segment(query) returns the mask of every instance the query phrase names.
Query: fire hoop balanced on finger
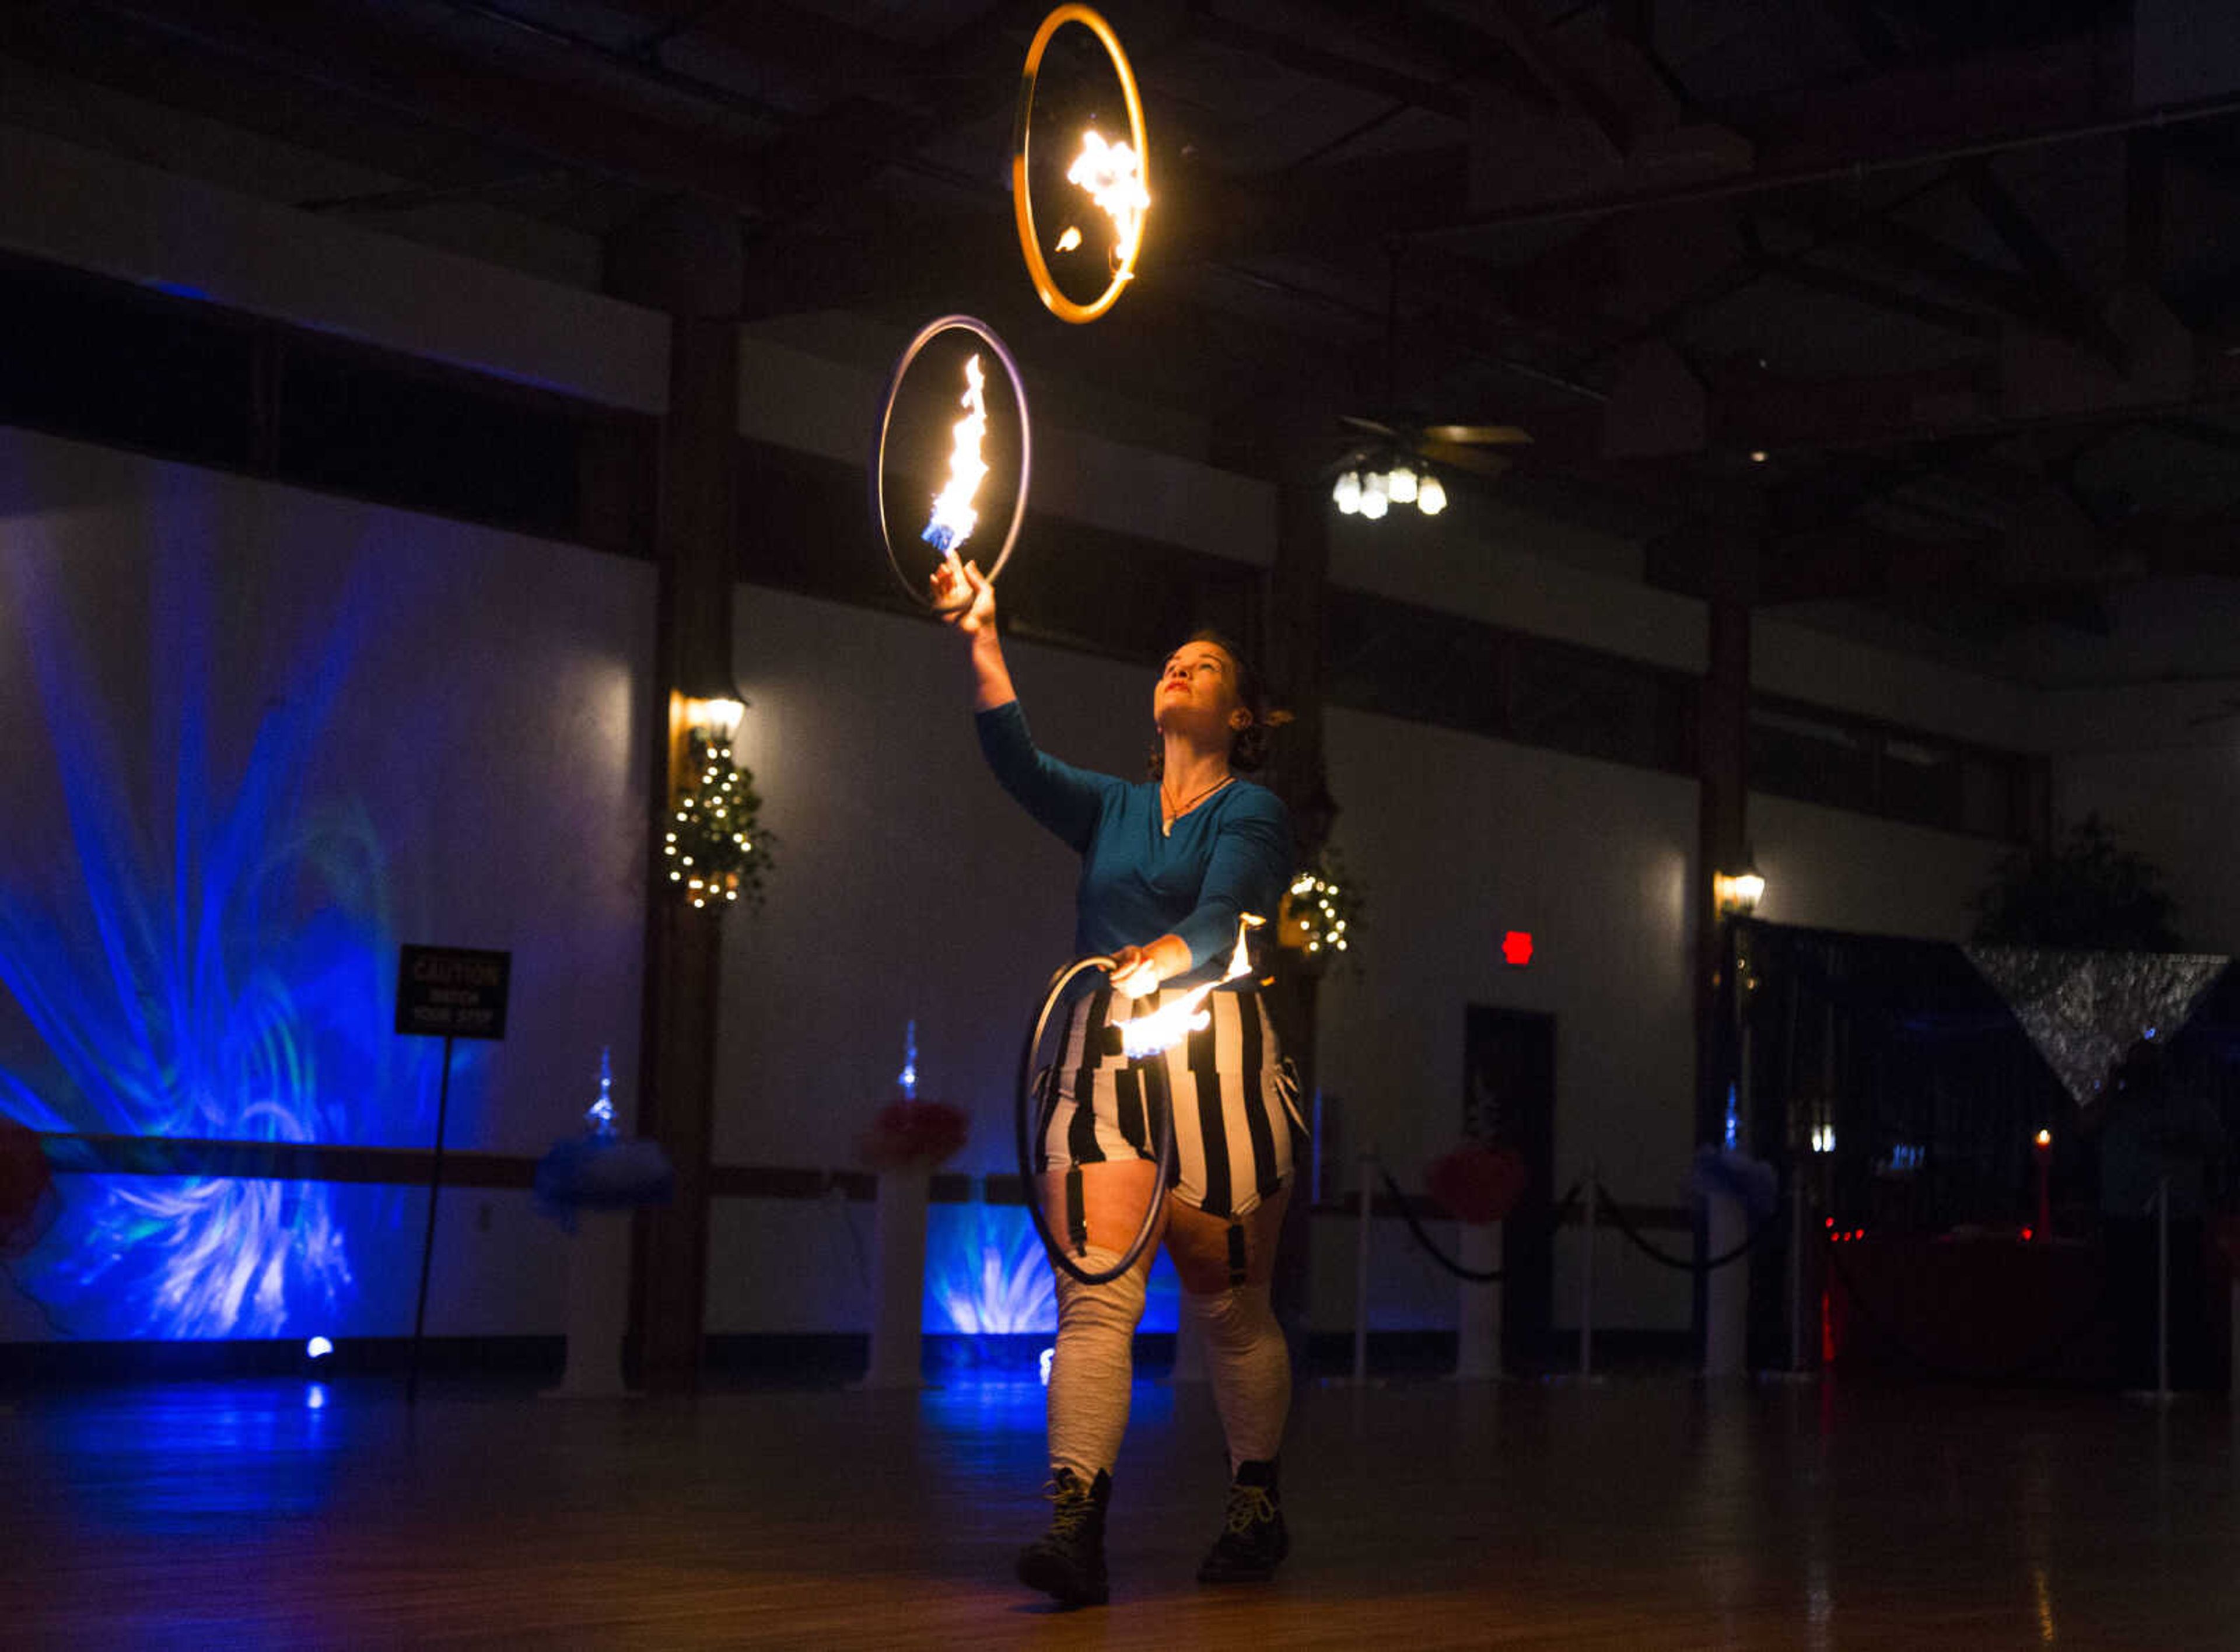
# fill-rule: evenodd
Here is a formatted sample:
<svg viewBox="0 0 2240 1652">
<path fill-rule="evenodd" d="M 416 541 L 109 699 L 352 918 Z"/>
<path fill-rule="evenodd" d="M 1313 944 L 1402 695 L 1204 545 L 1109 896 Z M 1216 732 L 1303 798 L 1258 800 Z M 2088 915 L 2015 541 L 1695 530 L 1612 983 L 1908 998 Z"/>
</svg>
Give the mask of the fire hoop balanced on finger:
<svg viewBox="0 0 2240 1652">
<path fill-rule="evenodd" d="M 977 490 L 988 469 L 983 456 L 990 420 L 985 397 L 986 373 L 977 352 L 965 359 L 960 416 L 950 429 L 951 444 L 944 483 L 933 498 L 926 524 L 917 537 L 942 558 L 936 590 L 950 592 L 949 597 L 930 596 L 923 575 L 906 566 L 896 543 L 887 495 L 889 444 L 903 383 L 930 344 L 945 334 L 957 330 L 973 336 L 1003 370 L 1017 413 L 1018 461 L 1011 516 L 985 576 L 992 583 L 1011 556 L 1023 522 L 1031 479 L 1031 422 L 1022 375 L 1010 350 L 989 324 L 970 315 L 950 314 L 930 321 L 908 342 L 889 373 L 868 469 L 870 513 L 897 583 L 913 602 L 937 609 L 970 603 L 970 588 L 957 583 L 962 570 L 958 552 L 979 529 Z"/>
</svg>

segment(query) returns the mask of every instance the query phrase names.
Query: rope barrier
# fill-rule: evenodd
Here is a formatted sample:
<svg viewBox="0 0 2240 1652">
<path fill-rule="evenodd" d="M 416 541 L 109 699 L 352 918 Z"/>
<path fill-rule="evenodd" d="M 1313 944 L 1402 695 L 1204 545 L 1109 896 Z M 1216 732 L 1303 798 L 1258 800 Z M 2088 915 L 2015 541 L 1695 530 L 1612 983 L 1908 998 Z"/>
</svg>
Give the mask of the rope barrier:
<svg viewBox="0 0 2240 1652">
<path fill-rule="evenodd" d="M 1954 1380 L 1992 1383 L 2011 1381 L 2048 1367 L 2077 1343 L 2100 1319 L 2108 1300 L 2110 1276 L 2103 1265 L 2098 1289 L 2089 1309 L 2073 1322 L 2022 1360 L 2005 1366 L 1986 1369 L 1961 1367 L 1924 1353 L 1914 1346 L 1874 1309 L 1841 1260 L 1838 1244 L 1824 1228 L 1820 1234 L 1831 1270 L 1844 1289 L 1851 1304 L 1888 1345 L 1930 1374 Z"/>
<path fill-rule="evenodd" d="M 1418 1245 L 1444 1270 L 1465 1282 L 1480 1283 L 1501 1282 L 1505 1277 L 1505 1267 L 1484 1270 L 1470 1269 L 1443 1253 L 1423 1228 L 1408 1196 L 1388 1170 L 1379 1162 L 1377 1172 Z M 1576 1182 L 1550 1211 L 1547 1225 L 1554 1229 L 1580 1196 L 1584 1182 Z"/>
<path fill-rule="evenodd" d="M 1762 1219 L 1743 1242 L 1719 1256 L 1698 1261 L 1673 1256 L 1644 1237 L 1604 1186 L 1597 1182 L 1597 1196 L 1602 1208 L 1607 1210 L 1622 1234 L 1639 1250 L 1660 1264 L 1682 1272 L 1707 1273 L 1737 1262 L 1757 1246 L 1778 1225 L 1770 1216 Z"/>
</svg>

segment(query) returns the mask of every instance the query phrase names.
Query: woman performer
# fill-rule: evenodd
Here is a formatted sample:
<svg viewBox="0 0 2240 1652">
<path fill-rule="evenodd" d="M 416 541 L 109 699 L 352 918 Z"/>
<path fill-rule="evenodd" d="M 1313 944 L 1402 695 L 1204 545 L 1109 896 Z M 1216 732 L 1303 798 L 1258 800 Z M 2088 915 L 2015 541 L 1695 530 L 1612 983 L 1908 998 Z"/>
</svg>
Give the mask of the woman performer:
<svg viewBox="0 0 2240 1652">
<path fill-rule="evenodd" d="M 1289 1548 L 1277 1497 L 1277 1456 L 1291 1393 L 1288 1348 L 1270 1307 L 1270 1281 L 1292 1170 L 1291 1118 L 1297 1087 L 1250 976 L 1206 1000 L 1213 1022 L 1165 1055 L 1177 1147 L 1176 1184 L 1157 1186 L 1156 1132 L 1139 1075 L 1103 1049 L 1097 1031 L 1223 976 L 1245 912 L 1274 920 L 1294 859 L 1289 815 L 1273 792 L 1237 776 L 1259 764 L 1271 720 L 1257 679 L 1227 642 L 1202 631 L 1169 656 L 1154 689 L 1152 780 L 1137 784 L 1061 763 L 1036 749 L 1000 650 L 993 589 L 975 565 L 949 559 L 933 576 L 934 600 L 970 644 L 977 735 L 996 778 L 1025 809 L 1083 857 L 1077 898 L 1077 953 L 1115 957 L 1108 985 L 1075 999 L 1040 1116 L 1041 1198 L 1083 1272 L 1117 1264 L 1151 1200 L 1163 1198 L 1162 1233 L 1182 1285 L 1183 1310 L 1201 1329 L 1233 1475 L 1223 1529 L 1197 1573 L 1202 1583 L 1267 1580 Z M 1103 1540 L 1111 1471 L 1128 1417 L 1132 1336 L 1143 1309 L 1151 1251 L 1109 1283 L 1087 1287 L 1057 1269 L 1058 1330 L 1048 1387 L 1048 1433 L 1055 1511 L 1050 1529 L 1019 1555 L 1018 1578 L 1071 1606 L 1108 1599 Z"/>
</svg>

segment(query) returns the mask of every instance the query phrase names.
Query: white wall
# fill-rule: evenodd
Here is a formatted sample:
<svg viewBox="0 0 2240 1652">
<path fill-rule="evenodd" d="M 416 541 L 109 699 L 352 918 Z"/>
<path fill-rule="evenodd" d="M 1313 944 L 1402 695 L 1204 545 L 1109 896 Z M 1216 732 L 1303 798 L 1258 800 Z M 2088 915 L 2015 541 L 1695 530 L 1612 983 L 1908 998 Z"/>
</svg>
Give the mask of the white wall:
<svg viewBox="0 0 2240 1652">
<path fill-rule="evenodd" d="M 921 1096 L 950 1100 L 973 1113 L 974 1137 L 952 1169 L 1010 1170 L 1010 1097 L 1024 1016 L 1052 971 L 1072 957 L 1074 856 L 1012 804 L 988 774 L 973 732 L 965 663 L 958 638 L 930 620 L 878 614 L 749 586 L 737 599 L 737 677 L 750 704 L 735 743 L 764 797 L 778 856 L 766 910 L 728 924 L 725 940 L 725 1011 L 718 1049 L 718 1160 L 810 1166 L 852 1164 L 854 1136 L 895 1092 L 907 1019 L 917 1020 Z M 1148 741 L 1150 673 L 1016 642 L 1007 650 L 1033 730 L 1045 749 L 1087 767 L 1139 776 Z"/>
<path fill-rule="evenodd" d="M 1333 836 L 1366 889 L 1359 975 L 1333 970 L 1322 996 L 1321 1083 L 1344 1101 L 1349 1129 L 1369 1132 L 1403 1184 L 1420 1186 L 1423 1166 L 1461 1138 L 1465 1010 L 1474 1002 L 1557 1016 L 1555 1179 L 1564 1187 L 1595 1161 L 1612 1193 L 1631 1203 L 1670 1203 L 1679 1196 L 1693 1140 L 1691 936 L 1686 890 L 1697 832 L 1696 785 L 1686 779 L 1336 709 L 1327 717 L 1331 787 L 1343 806 Z M 1684 1280 L 1625 1261 L 1604 1274 L 1607 1322 L 1638 1327 L 1685 1326 L 1690 1308 Z M 1508 929 L 1530 931 L 1537 949 L 1529 968 L 1509 968 L 1499 948 Z M 1558 1243 L 1558 1320 L 1569 1316 L 1575 1233 Z"/>
<path fill-rule="evenodd" d="M 1753 793 L 1749 804 L 1750 828 L 1757 866 L 1768 883 L 1758 915 L 1771 922 L 1864 933 L 1957 941 L 1965 939 L 1976 919 L 1970 903 L 2010 846 L 1998 841 L 1949 833 L 1779 797 Z"/>
<path fill-rule="evenodd" d="M 643 910 L 643 804 L 654 579 L 650 567 L 582 550 L 19 432 L 0 432 L 0 1107 L 40 1129 L 415 1147 L 433 1139 L 441 1045 L 393 1033 L 397 944 L 410 941 L 510 949 L 514 961 L 508 1037 L 459 1046 L 446 1136 L 452 1147 L 533 1155 L 573 1128 L 593 1096 L 601 1046 L 625 1076 L 636 1072 Z M 308 1280 L 287 1291 L 286 1324 L 393 1335 L 397 1273 L 411 1274 L 418 1240 L 400 1241 L 403 1194 L 340 1189 L 329 1218 L 287 1193 L 234 1213 L 223 1251 L 266 1243 L 298 1262 L 315 1254 L 342 1306 L 330 1313 Z M 144 1178 L 64 1177 L 65 1218 L 18 1276 L 55 1282 L 81 1336 L 132 1334 L 143 1293 L 110 1279 L 111 1306 L 69 1285 L 105 1244 L 156 1254 L 197 1232 L 206 1192 Z M 513 1277 L 514 1264 L 550 1269 L 562 1251 L 520 1231 L 512 1196 L 487 1200 L 504 1220 L 445 1237 L 446 1256 L 505 1259 L 441 1287 L 445 1322 L 509 1329 L 558 1304 L 554 1276 Z M 0 1310 L 0 1336 L 40 1333 L 18 1306 Z"/>
<path fill-rule="evenodd" d="M 852 1163 L 852 1138 L 893 1090 L 906 1018 L 917 1017 L 923 1091 L 966 1106 L 975 1129 L 957 1169 L 1010 1171 L 1012 1073 L 1024 1018 L 1049 971 L 1070 956 L 1076 858 L 1018 812 L 986 773 L 970 728 L 964 665 L 954 638 L 929 622 L 863 612 L 783 593 L 745 587 L 737 599 L 738 676 L 751 704 L 738 738 L 782 844 L 767 910 L 729 925 L 718 1082 L 718 1159 L 809 1167 Z M 1323 992 L 1322 1082 L 1345 1102 L 1349 1129 L 1371 1132 L 1405 1182 L 1460 1136 L 1464 1010 L 1473 1002 L 1542 1009 L 1559 1016 L 1558 1163 L 1566 1176 L 1597 1156 L 1612 1189 L 1646 1203 L 1677 1198 L 1692 1135 L 1685 880 L 1697 820 L 1692 782 L 1342 711 L 1330 716 L 1332 786 L 1346 803 L 1337 836 L 1369 889 L 1362 974 L 1334 973 Z M 808 1205 L 789 1211 L 725 1208 L 719 1216 L 710 1322 L 723 1329 L 830 1328 L 862 1295 L 838 1213 Z M 1012 665 L 1039 741 L 1057 756 L 1118 773 L 1140 773 L 1149 677 L 1144 671 L 1014 643 Z M 1612 1262 L 1611 1323 L 1685 1325 L 1687 1292 Z M 1379 1271 L 1423 1323 L 1451 1322 L 1452 1293 L 1428 1288 L 1395 1231 Z M 1543 949 L 1531 969 L 1508 969 L 1498 947 L 1507 928 L 1531 929 Z M 1318 1322 L 1337 1329 L 1350 1312 L 1342 1294 L 1317 1305 Z"/>
<path fill-rule="evenodd" d="M 2066 827 L 2097 812 L 2124 846 L 2143 854 L 2161 869 L 2177 906 L 2175 924 L 2189 949 L 2222 954 L 2240 954 L 2240 863 L 2236 862 L 2235 823 L 2240 820 L 2240 733 L 2219 745 L 2067 754 L 2055 760 L 2056 816 Z"/>
<path fill-rule="evenodd" d="M 1777 614 L 1760 614 L 1753 624 L 1751 676 L 1757 691 L 1804 701 L 1999 749 L 2028 749 L 2034 734 L 2034 695 L 2013 682 L 1883 649 L 1781 618 Z"/>
<path fill-rule="evenodd" d="M 2231 826 L 2240 804 L 2240 676 L 2193 677 L 2115 688 L 2083 688 L 2044 693 L 2037 703 L 2039 741 L 2052 752 L 2054 813 L 2063 830 L 2097 813 L 2123 844 L 2143 854 L 2162 869 L 2177 904 L 2177 927 L 2189 946 L 2216 953 L 2240 953 L 2240 866 L 2233 854 Z"/>
<path fill-rule="evenodd" d="M 720 1162 L 838 1167 L 900 1066 L 903 1022 L 918 1018 L 925 1089 L 970 1108 L 976 1134 L 957 1169 L 1003 1170 L 1018 1017 L 1070 946 L 1072 860 L 997 794 L 973 744 L 955 642 L 928 623 L 748 589 L 737 594 L 738 679 L 753 703 L 738 744 L 763 791 L 779 853 L 768 910 L 729 923 L 716 1149 Z M 522 948 L 524 989 L 559 1008 L 477 1069 L 498 1103 L 461 1128 L 469 1144 L 533 1152 L 579 1096 L 587 1047 L 614 1024 L 617 1071 L 634 1071 L 639 716 L 650 630 L 650 571 L 574 550 L 230 481 L 226 544 L 246 547 L 239 601 L 297 613 L 338 576 L 327 547 L 362 547 L 363 567 L 420 570 L 413 654 L 381 668 L 348 706 L 337 744 L 416 844 L 440 844 L 404 872 L 412 909 L 461 935 Z M 1336 977 L 1326 992 L 1323 1074 L 1410 1180 L 1459 1129 L 1463 1008 L 1481 1001 L 1558 1016 L 1558 1172 L 1595 1158 L 1621 1198 L 1675 1200 L 1690 1139 L 1687 880 L 1697 823 L 1691 781 L 1340 711 L 1329 718 L 1339 843 L 1370 887 L 1362 978 Z M 665 394 L 665 325 L 647 311 L 16 130 L 0 134 L 0 244 L 630 408 L 658 410 Z M 1691 672 L 1703 663 L 1702 605 L 1640 584 L 1638 547 L 1475 499 L 1437 522 L 1338 523 L 1331 557 L 1339 583 Z M 1995 846 L 1761 797 L 1753 828 L 1777 920 L 1951 935 Z M 1042 506 L 1255 563 L 1273 554 L 1273 495 L 1250 478 L 1054 423 L 1043 437 Z M 727 1201 L 717 1208 L 713 1329 L 848 1329 L 861 1323 L 862 1283 L 844 1222 L 865 1211 Z M 2031 707 L 2010 689 L 1767 619 L 1759 628 L 1754 673 L 1761 687 L 1991 743 L 2012 744 Z M 759 437 L 852 460 L 869 431 L 884 339 L 810 327 L 749 330 L 741 428 Z M 1039 736 L 1069 758 L 1132 775 L 1143 757 L 1143 672 L 1023 645 L 1013 657 Z M 106 455 L 63 490 L 96 540 L 147 543 L 149 477 L 183 472 Z M 1684 1280 L 1605 1260 L 1610 1323 L 1670 1327 L 1686 1322 Z M 1380 1298 L 1437 1323 L 1452 1303 L 1399 1247 L 1380 1263 Z M 0 758 L 14 774 L 38 754 L 30 723 L 0 718 Z M 242 692 L 287 668 L 243 625 Z M 1507 970 L 1496 947 L 1510 927 L 1532 929 L 1542 949 L 1530 970 Z M 402 708 L 448 694 L 441 734 L 403 720 Z M 1317 1298 L 1322 1323 L 1344 1322 L 1343 1293 Z M 1570 1247 L 1560 1253 L 1558 1318 L 1568 1313 Z M 463 674 L 446 684 L 424 677 L 427 656 Z M 2164 832 L 2192 818 L 2171 791 Z M 539 650 L 582 648 L 571 666 Z M 137 681 L 125 655 L 103 668 Z"/>
<path fill-rule="evenodd" d="M 662 315 L 605 297 L 141 165 L 18 128 L 0 127 L 0 247 L 22 253 L 624 409 L 657 413 L 666 408 L 668 321 Z"/>
</svg>

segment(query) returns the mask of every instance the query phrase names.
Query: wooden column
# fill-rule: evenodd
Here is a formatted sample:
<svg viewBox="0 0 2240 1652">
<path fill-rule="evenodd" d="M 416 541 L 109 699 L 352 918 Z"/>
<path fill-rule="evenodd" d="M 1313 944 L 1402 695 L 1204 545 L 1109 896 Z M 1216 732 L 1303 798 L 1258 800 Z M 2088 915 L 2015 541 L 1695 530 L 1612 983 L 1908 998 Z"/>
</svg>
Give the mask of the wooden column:
<svg viewBox="0 0 2240 1652">
<path fill-rule="evenodd" d="M 690 1393 L 698 1384 L 705 1304 L 716 1034 L 720 993 L 723 916 L 672 899 L 657 848 L 671 806 L 683 734 L 670 712 L 679 699 L 730 692 L 740 375 L 738 307 L 743 263 L 737 222 L 730 214 L 680 199 L 663 204 L 609 239 L 606 284 L 616 296 L 666 311 L 670 319 L 670 407 L 662 425 L 655 530 L 658 569 L 655 771 L 648 776 L 647 911 L 638 1132 L 659 1140 L 677 1169 L 676 1199 L 641 1217 L 634 1276 L 633 1309 L 639 1380 L 651 1393 Z"/>
<path fill-rule="evenodd" d="M 1747 800 L 1752 598 L 1764 516 L 1755 496 L 1723 498 L 1704 524 L 1707 603 L 1707 663 L 1697 707 L 1698 845 L 1690 903 L 1696 923 L 1694 969 L 1696 1010 L 1696 1136 L 1705 1140 L 1724 1112 L 1716 1069 L 1720 1031 L 1716 1023 L 1723 936 L 1714 885 L 1715 873 L 1738 869 L 1749 849 Z M 1692 1321 L 1700 1359 L 1709 1308 L 1706 1277 L 1699 1273 L 1693 1277 Z M 1699 1254 L 1707 1240 L 1701 1219 L 1697 1222 Z"/>
<path fill-rule="evenodd" d="M 1310 477 L 1283 483 L 1279 496 L 1277 557 L 1266 585 L 1264 663 L 1276 704 L 1292 712 L 1296 722 L 1276 737 L 1268 781 L 1291 812 L 1301 864 L 1311 863 L 1328 838 L 1337 809 L 1327 786 L 1323 731 L 1324 662 L 1323 639 L 1328 581 L 1330 500 L 1325 484 Z M 1311 1213 L 1315 1193 L 1303 1157 L 1287 1211 L 1273 1284 L 1274 1305 L 1297 1359 L 1303 1356 L 1310 1300 Z M 1279 951 L 1279 968 L 1270 1002 L 1278 1032 L 1302 1078 L 1302 1109 L 1310 1109 L 1317 1082 L 1316 1045 L 1319 983 L 1295 952 Z"/>
<path fill-rule="evenodd" d="M 1747 806 L 1752 603 L 1765 530 L 1763 496 L 1737 489 L 1708 499 L 1688 536 L 1697 542 L 1707 600 L 1707 663 L 1697 704 L 1697 772 L 1699 782 L 1699 842 L 1690 906 L 1695 917 L 1699 1097 L 1710 1059 L 1710 1016 L 1719 950 L 1719 921 L 1713 886 L 1715 872 L 1737 868 L 1750 848 Z"/>
</svg>

